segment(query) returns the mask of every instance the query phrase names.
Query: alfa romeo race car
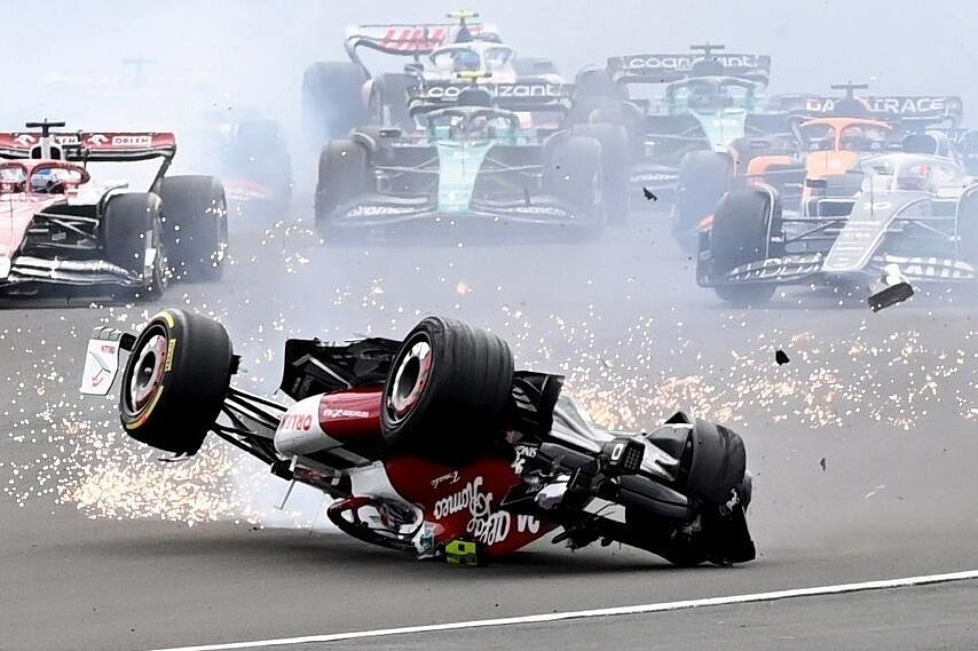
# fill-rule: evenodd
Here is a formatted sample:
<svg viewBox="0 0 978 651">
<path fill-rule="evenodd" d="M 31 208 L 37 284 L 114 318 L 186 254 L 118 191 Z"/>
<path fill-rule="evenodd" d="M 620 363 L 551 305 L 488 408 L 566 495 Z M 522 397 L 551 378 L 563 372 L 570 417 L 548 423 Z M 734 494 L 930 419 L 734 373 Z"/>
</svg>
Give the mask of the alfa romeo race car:
<svg viewBox="0 0 978 651">
<path fill-rule="evenodd" d="M 957 162 L 943 157 L 906 153 L 889 153 L 866 158 L 847 174 L 862 177 L 859 191 L 854 197 L 838 198 L 815 196 L 806 201 L 800 214 L 783 212 L 779 193 L 770 186 L 762 184 L 729 192 L 700 232 L 697 271 L 698 285 L 714 288 L 721 299 L 739 304 L 759 303 L 770 299 L 778 285 L 823 284 L 870 290 L 870 304 L 875 310 L 911 296 L 913 283 L 975 283 L 978 260 L 978 187 Z"/>
<path fill-rule="evenodd" d="M 120 414 L 124 431 L 136 440 L 185 458 L 196 453 L 210 432 L 268 464 L 272 473 L 290 483 L 302 482 L 334 499 L 325 512 L 338 529 L 362 541 L 421 557 L 475 564 L 516 551 L 559 528 L 553 540 L 577 549 L 595 542 L 618 542 L 647 550 L 679 565 L 742 563 L 756 557 L 744 515 L 752 494 L 743 440 L 728 428 L 677 413 L 651 432 L 618 432 L 599 429 L 575 400 L 562 394 L 562 376 L 515 370 L 509 346 L 497 336 L 450 319 L 430 317 L 423 320 L 401 341 L 373 338 L 339 344 L 293 339 L 286 342 L 281 390 L 295 402 L 289 407 L 230 386 L 240 364 L 225 328 L 211 319 L 177 310 L 166 310 L 152 318 L 138 335 L 98 327 L 89 345 L 81 391 L 107 396 L 120 369 L 120 350 L 130 351 L 121 371 Z"/>
<path fill-rule="evenodd" d="M 559 83 L 563 81 L 550 60 L 538 58 L 519 60 L 513 49 L 502 42 L 498 30 L 493 24 L 469 22 L 479 14 L 459 10 L 448 15 L 458 22 L 437 24 L 363 25 L 348 28 L 345 45 L 350 62 L 318 62 L 308 67 L 303 77 L 302 96 L 305 132 L 312 134 L 317 147 L 328 139 L 344 137 L 355 127 L 369 125 L 392 126 L 411 131 L 416 126 L 408 109 L 408 95 L 411 90 L 429 82 L 454 81 L 460 72 L 481 72 L 494 83 L 513 83 L 527 75 L 533 77 L 546 76 L 551 83 Z M 372 73 L 360 56 L 361 48 L 411 59 L 399 72 Z"/>
<path fill-rule="evenodd" d="M 327 241 L 339 241 L 372 235 L 457 233 L 489 228 L 497 235 L 504 224 L 539 227 L 575 238 L 598 237 L 605 225 L 605 211 L 601 201 L 603 186 L 603 142 L 590 129 L 562 129 L 560 116 L 550 127 L 523 127 L 521 113 L 544 112 L 560 115 L 568 111 L 568 94 L 559 86 L 542 81 L 460 87 L 457 83 L 428 84 L 416 92 L 411 101 L 412 116 L 425 126 L 422 132 L 404 133 L 398 129 L 358 128 L 346 139 L 329 141 L 321 153 L 316 198 L 316 222 Z"/>
<path fill-rule="evenodd" d="M 32 295 L 50 285 L 105 287 L 114 286 L 124 294 L 143 299 L 159 298 L 170 278 L 208 280 L 219 278 L 227 245 L 225 196 L 220 180 L 205 176 L 165 176 L 177 149 L 172 133 L 106 132 L 54 132 L 65 123 L 43 121 L 26 125 L 31 131 L 0 134 L 0 234 L 0 294 Z M 126 181 L 97 185 L 92 180 L 88 164 L 147 161 L 160 160 L 160 165 L 147 192 L 131 192 Z"/>
</svg>

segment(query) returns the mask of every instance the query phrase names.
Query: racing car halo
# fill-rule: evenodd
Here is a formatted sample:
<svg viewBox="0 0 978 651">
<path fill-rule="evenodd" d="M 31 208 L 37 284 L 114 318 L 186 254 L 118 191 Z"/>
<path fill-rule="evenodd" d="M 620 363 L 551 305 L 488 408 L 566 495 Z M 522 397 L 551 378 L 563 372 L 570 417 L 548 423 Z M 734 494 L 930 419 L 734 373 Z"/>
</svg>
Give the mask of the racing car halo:
<svg viewBox="0 0 978 651">
<path fill-rule="evenodd" d="M 119 372 L 121 349 L 131 352 L 121 370 L 120 411 L 123 429 L 134 439 L 178 455 L 194 455 L 210 432 L 267 463 L 272 473 L 290 482 L 306 483 L 334 499 L 326 514 L 340 530 L 364 542 L 425 557 L 472 565 L 515 551 L 562 527 L 553 539 L 574 548 L 615 541 L 647 550 L 677 565 L 741 563 L 756 557 L 744 516 L 752 495 L 742 438 L 725 427 L 677 413 L 652 432 L 614 432 L 597 428 L 577 402 L 561 393 L 562 376 L 516 370 L 509 347 L 500 337 L 447 318 L 426 317 L 401 341 L 371 338 L 340 344 L 298 339 L 286 342 L 281 390 L 296 402 L 289 407 L 230 386 L 239 362 L 224 326 L 208 318 L 170 308 L 153 317 L 138 335 L 98 327 L 89 345 L 81 392 L 107 396 Z"/>
</svg>

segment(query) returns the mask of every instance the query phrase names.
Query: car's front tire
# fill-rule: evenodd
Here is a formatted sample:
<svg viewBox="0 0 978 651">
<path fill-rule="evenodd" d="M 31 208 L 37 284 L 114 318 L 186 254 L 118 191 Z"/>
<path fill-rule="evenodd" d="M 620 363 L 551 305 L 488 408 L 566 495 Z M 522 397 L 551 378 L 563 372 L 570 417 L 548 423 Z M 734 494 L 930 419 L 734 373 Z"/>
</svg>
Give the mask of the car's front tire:
<svg viewBox="0 0 978 651">
<path fill-rule="evenodd" d="M 120 416 L 123 427 L 129 436 L 158 449 L 178 454 L 195 454 L 200 447 L 219 414 L 229 388 L 233 364 L 233 351 L 227 332 L 221 324 L 206 317 L 169 308 L 153 317 L 138 336 L 124 368 L 120 397 Z"/>
</svg>

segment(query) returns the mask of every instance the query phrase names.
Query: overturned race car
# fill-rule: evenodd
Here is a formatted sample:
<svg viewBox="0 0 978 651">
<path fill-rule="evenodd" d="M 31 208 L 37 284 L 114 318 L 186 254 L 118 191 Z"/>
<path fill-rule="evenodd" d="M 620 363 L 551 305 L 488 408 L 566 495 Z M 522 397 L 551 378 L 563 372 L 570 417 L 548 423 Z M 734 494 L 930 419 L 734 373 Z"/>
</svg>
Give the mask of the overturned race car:
<svg viewBox="0 0 978 651">
<path fill-rule="evenodd" d="M 138 335 L 99 327 L 90 343 L 81 391 L 107 396 L 120 370 L 121 349 L 130 353 L 121 370 L 120 411 L 123 428 L 132 438 L 177 455 L 195 455 L 209 431 L 270 465 L 271 472 L 291 483 L 302 482 L 335 499 L 327 509 L 328 518 L 342 531 L 365 542 L 427 558 L 482 565 L 488 558 L 512 553 L 560 527 L 553 540 L 577 549 L 595 542 L 618 542 L 647 550 L 681 566 L 742 563 L 756 557 L 744 516 L 752 495 L 742 438 L 727 428 L 677 413 L 652 432 L 611 432 L 596 427 L 577 402 L 561 393 L 562 376 L 515 369 L 510 349 L 501 338 L 456 321 L 432 316 L 423 320 L 401 341 L 373 338 L 338 344 L 296 339 L 286 342 L 281 390 L 296 402 L 289 407 L 230 386 L 239 364 L 224 326 L 210 319 L 178 310 L 166 310 L 152 318 Z"/>
</svg>

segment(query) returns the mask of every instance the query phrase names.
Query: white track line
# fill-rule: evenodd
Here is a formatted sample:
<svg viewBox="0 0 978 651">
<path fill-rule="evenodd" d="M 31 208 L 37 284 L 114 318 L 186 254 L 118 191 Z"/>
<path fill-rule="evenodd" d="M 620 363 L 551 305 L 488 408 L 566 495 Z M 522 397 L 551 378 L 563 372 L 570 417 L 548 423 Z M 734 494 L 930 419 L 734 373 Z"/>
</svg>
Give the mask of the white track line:
<svg viewBox="0 0 978 651">
<path fill-rule="evenodd" d="M 491 619 L 362 631 L 254 641 L 167 648 L 155 651 L 223 651 L 316 643 L 326 643 L 359 639 L 513 625 L 551 622 L 565 620 L 630 615 L 690 609 L 701 607 L 730 605 L 839 594 L 978 579 L 978 570 L 942 574 L 778 591 L 660 603 Z"/>
</svg>

